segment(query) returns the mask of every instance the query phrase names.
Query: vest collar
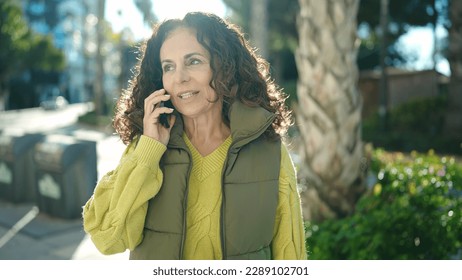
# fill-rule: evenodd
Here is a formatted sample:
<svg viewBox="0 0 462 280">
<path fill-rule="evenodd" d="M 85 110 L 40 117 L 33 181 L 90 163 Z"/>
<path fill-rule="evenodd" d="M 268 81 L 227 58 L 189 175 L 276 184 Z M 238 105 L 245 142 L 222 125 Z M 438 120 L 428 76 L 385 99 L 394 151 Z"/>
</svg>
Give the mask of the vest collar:
<svg viewBox="0 0 462 280">
<path fill-rule="evenodd" d="M 172 128 L 170 138 L 168 145 L 170 147 L 181 147 L 185 148 L 187 147 L 182 138 L 182 135 L 184 130 L 184 126 L 182 118 L 180 114 L 176 111 L 174 111 L 176 118 L 174 126 Z"/>
<path fill-rule="evenodd" d="M 250 107 L 245 105 L 239 101 L 235 101 L 230 109 L 230 128 L 233 141 L 230 148 L 237 149 L 257 138 L 266 131 L 266 130 L 272 123 L 276 115 L 261 107 Z M 171 131 L 171 135 L 169 143 L 169 146 L 174 147 L 184 147 L 185 145 L 182 136 L 184 129 L 183 121 L 181 115 L 175 111 L 176 119 L 175 123 Z"/>
<path fill-rule="evenodd" d="M 271 124 L 275 118 L 275 114 L 274 114 L 259 106 L 257 107 L 249 107 L 238 101 L 235 101 L 230 110 L 230 127 L 233 140 L 233 143 L 232 147 L 239 148 L 262 135 Z"/>
</svg>

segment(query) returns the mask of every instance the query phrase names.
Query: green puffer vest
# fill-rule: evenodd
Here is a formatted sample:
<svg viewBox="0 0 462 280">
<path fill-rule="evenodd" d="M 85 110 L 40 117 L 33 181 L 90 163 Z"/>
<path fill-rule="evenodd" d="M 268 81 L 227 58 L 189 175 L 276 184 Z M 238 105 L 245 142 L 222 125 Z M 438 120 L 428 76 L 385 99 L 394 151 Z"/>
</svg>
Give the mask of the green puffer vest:
<svg viewBox="0 0 462 280">
<path fill-rule="evenodd" d="M 236 101 L 231 110 L 231 131 L 233 141 L 229 149 L 223 170 L 222 183 L 221 232 L 221 241 L 223 259 L 272 259 L 271 248 L 278 196 L 281 142 L 263 140 L 262 134 L 275 118 L 273 114 L 261 108 L 250 108 Z M 187 208 L 188 182 L 191 169 L 191 155 L 182 138 L 183 126 L 181 119 L 177 115 L 177 119 L 172 131 L 168 148 L 161 160 L 161 165 L 164 175 L 164 179 L 162 187 L 158 194 L 150 200 L 145 224 L 143 241 L 130 254 L 130 259 L 182 259 L 186 228 L 186 218 L 185 212 Z"/>
</svg>

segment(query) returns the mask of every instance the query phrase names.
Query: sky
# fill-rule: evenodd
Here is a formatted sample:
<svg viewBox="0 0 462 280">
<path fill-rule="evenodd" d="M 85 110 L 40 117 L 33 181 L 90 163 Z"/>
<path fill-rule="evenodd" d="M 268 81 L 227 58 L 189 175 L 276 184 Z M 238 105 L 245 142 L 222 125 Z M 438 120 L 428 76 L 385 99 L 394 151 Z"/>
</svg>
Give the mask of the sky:
<svg viewBox="0 0 462 280">
<path fill-rule="evenodd" d="M 413 64 L 408 66 L 416 70 L 427 69 L 432 69 L 432 55 L 434 46 L 433 45 L 433 32 L 431 28 L 419 27 L 420 28 L 415 28 L 410 32 L 400 38 L 400 41 L 407 50 L 408 51 L 412 51 L 420 53 L 419 59 Z M 438 59 L 436 69 L 441 73 L 448 75 L 450 74 L 449 63 L 444 57 L 443 59 Z M 447 31 L 442 26 L 436 30 L 437 38 L 441 39 L 447 35 Z"/>
<path fill-rule="evenodd" d="M 151 29 L 143 24 L 142 19 L 142 15 L 137 9 L 132 0 L 127 0 L 123 1 L 117 0 L 106 0 L 106 6 L 105 17 L 112 25 L 113 30 L 117 32 L 121 31 L 124 27 L 129 27 L 132 31 L 136 40 L 144 39 L 149 37 L 151 33 Z M 152 2 L 154 12 L 160 22 L 161 21 L 170 18 L 174 18 L 183 17 L 187 12 L 194 11 L 201 11 L 214 13 L 223 17 L 226 15 L 226 7 L 221 0 L 153 0 Z"/>
<path fill-rule="evenodd" d="M 135 40 L 147 39 L 151 33 L 150 27 L 143 24 L 141 14 L 131 0 L 119 1 L 121 0 L 106 0 L 106 8 L 105 17 L 112 25 L 113 31 L 120 32 L 123 28 L 127 27 L 131 29 Z M 160 21 L 170 18 L 175 18 L 184 16 L 188 11 L 200 11 L 211 12 L 223 17 L 227 15 L 227 8 L 221 0 L 153 0 L 153 9 L 155 14 Z M 400 39 L 406 51 L 414 51 L 420 54 L 418 59 L 414 64 L 407 66 L 411 69 L 421 70 L 431 68 L 431 57 L 433 50 L 433 39 L 432 30 L 428 28 L 416 28 Z M 437 65 L 437 70 L 444 74 L 449 75 L 449 65 L 446 59 L 441 59 Z M 436 33 L 443 38 L 445 30 L 441 29 Z"/>
</svg>

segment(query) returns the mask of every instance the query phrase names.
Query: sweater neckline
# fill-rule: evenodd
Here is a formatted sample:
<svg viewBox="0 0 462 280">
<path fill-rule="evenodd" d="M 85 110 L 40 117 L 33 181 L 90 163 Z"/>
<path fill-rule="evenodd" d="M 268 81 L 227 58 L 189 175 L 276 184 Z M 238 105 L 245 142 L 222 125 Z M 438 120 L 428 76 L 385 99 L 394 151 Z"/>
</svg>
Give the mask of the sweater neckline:
<svg viewBox="0 0 462 280">
<path fill-rule="evenodd" d="M 232 137 L 231 134 L 214 150 L 210 153 L 204 156 L 198 151 L 187 136 L 185 132 L 183 132 L 182 137 L 188 147 L 193 155 L 196 154 L 201 158 L 204 159 L 211 157 L 214 157 L 214 154 L 217 153 L 224 152 L 220 150 L 224 150 L 225 155 L 232 141 Z"/>
<path fill-rule="evenodd" d="M 215 150 L 206 156 L 202 156 L 199 152 L 190 141 L 186 134 L 183 133 L 182 137 L 186 145 L 189 149 L 191 153 L 193 163 L 192 168 L 192 173 L 197 175 L 196 176 L 201 180 L 207 177 L 218 169 L 222 168 L 229 148 L 232 142 L 232 138 L 231 135 L 226 138 L 224 142 L 219 145 Z"/>
</svg>

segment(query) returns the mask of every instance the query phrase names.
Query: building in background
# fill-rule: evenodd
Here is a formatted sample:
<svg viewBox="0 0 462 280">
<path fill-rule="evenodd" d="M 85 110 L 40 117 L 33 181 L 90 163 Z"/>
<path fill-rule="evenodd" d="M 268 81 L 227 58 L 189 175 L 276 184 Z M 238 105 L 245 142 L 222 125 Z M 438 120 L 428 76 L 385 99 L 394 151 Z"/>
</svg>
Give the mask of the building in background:
<svg viewBox="0 0 462 280">
<path fill-rule="evenodd" d="M 62 50 L 65 55 L 67 66 L 63 73 L 56 73 L 58 77 L 49 84 L 40 85 L 37 91 L 39 102 L 54 95 L 62 95 L 71 103 L 87 102 L 93 100 L 94 93 L 93 91 L 96 75 L 97 28 L 98 20 L 97 1 L 91 0 L 22 0 L 22 5 L 25 17 L 34 32 L 51 36 L 56 47 Z M 114 36 L 109 26 L 105 23 L 105 39 L 102 48 L 104 60 L 103 91 L 107 100 L 111 100 L 119 91 L 120 84 L 119 79 L 120 71 L 120 55 L 118 39 Z"/>
<path fill-rule="evenodd" d="M 391 110 L 403 104 L 413 101 L 436 97 L 445 92 L 450 78 L 434 70 L 406 70 L 395 68 L 388 68 L 388 84 L 389 92 L 387 98 L 387 109 Z M 362 116 L 364 118 L 370 117 L 377 112 L 380 105 L 379 91 L 380 89 L 380 71 L 362 71 L 359 76 L 358 87 L 363 99 Z"/>
</svg>

